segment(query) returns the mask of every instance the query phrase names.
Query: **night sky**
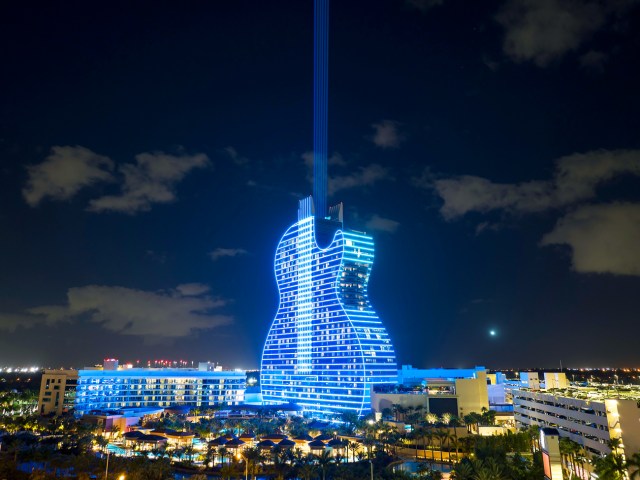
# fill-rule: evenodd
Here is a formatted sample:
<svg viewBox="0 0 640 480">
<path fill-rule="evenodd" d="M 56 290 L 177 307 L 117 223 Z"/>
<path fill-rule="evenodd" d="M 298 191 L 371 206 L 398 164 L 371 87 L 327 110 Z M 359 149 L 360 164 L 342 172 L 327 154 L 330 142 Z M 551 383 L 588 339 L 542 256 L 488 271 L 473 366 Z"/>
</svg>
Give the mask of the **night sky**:
<svg viewBox="0 0 640 480">
<path fill-rule="evenodd" d="M 155 359 L 212 360 L 232 367 L 257 368 L 265 336 L 278 306 L 272 259 L 280 236 L 296 218 L 298 199 L 311 193 L 313 51 L 312 0 L 236 1 L 205 2 L 3 2 L 0 12 L 1 65 L 0 117 L 0 365 L 84 366 L 112 356 L 128 361 Z M 640 366 L 637 343 L 640 317 L 640 5 L 638 1 L 510 0 L 473 2 L 461 0 L 334 0 L 331 6 L 329 114 L 330 201 L 345 203 L 345 225 L 374 234 L 377 252 L 368 294 L 395 344 L 399 363 L 425 367 L 492 366 Z"/>
</svg>

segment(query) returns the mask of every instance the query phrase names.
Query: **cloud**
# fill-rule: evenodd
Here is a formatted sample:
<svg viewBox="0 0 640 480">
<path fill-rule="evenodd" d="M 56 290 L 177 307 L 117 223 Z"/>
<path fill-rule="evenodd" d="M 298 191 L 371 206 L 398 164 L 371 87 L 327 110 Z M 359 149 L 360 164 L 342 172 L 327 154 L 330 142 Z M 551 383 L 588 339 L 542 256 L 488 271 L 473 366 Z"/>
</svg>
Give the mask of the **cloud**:
<svg viewBox="0 0 640 480">
<path fill-rule="evenodd" d="M 138 212 L 150 210 L 152 205 L 156 203 L 169 203 L 176 200 L 175 185 L 181 180 L 192 170 L 196 168 L 203 168 L 211 164 L 206 154 L 176 156 L 160 152 L 154 153 L 142 153 L 135 156 L 136 164 L 122 164 L 118 170 L 123 175 L 124 181 L 119 195 L 109 195 L 90 201 L 88 211 L 99 212 L 112 211 L 133 214 Z"/>
<path fill-rule="evenodd" d="M 40 164 L 28 167 L 29 177 L 22 193 L 27 203 L 34 207 L 47 197 L 57 200 L 69 200 L 82 188 L 100 182 L 120 182 L 121 194 L 104 196 L 90 201 L 87 210 L 95 212 L 114 211 L 132 214 L 142 211 L 149 211 L 153 203 L 168 203 L 176 200 L 175 187 L 192 169 L 206 167 L 211 163 L 205 154 L 187 155 L 172 155 L 161 152 L 137 154 L 135 158 L 135 164 L 128 163 L 118 166 L 119 178 L 113 174 L 115 163 L 107 157 L 99 155 L 84 147 L 78 146 L 53 146 L 49 156 Z"/>
<path fill-rule="evenodd" d="M 432 188 L 444 201 L 440 211 L 445 219 L 451 220 L 471 212 L 485 213 L 495 210 L 501 210 L 511 213 L 529 213 L 564 207 L 594 198 L 598 186 L 618 176 L 626 174 L 640 175 L 640 150 L 600 150 L 584 153 L 577 153 L 557 159 L 553 178 L 549 180 L 537 180 L 519 183 L 496 183 L 481 177 L 466 175 L 437 179 L 428 171 L 421 177 L 414 180 L 415 184 L 427 188 Z"/>
<path fill-rule="evenodd" d="M 406 0 L 406 3 L 410 6 L 422 11 L 422 12 L 426 12 L 432 8 L 443 5 L 444 0 Z"/>
<path fill-rule="evenodd" d="M 604 273 L 622 275 L 640 275 L 640 209 L 640 204 L 622 203 L 582 206 L 562 217 L 551 231 L 542 238 L 541 245 L 566 244 L 572 249 L 572 268 L 578 273 Z"/>
<path fill-rule="evenodd" d="M 97 154 L 86 148 L 79 146 L 53 146 L 49 156 L 40 164 L 27 167 L 28 173 L 28 180 L 22 191 L 24 198 L 30 206 L 35 207 L 44 199 L 48 197 L 57 200 L 67 200 L 73 197 L 80 189 L 98 182 L 113 181 L 112 171 L 114 167 L 113 161 L 106 157 Z"/>
<path fill-rule="evenodd" d="M 638 2 L 634 0 L 600 1 L 591 0 L 508 0 L 497 14 L 496 19 L 505 29 L 505 35 L 503 43 L 503 50 L 508 57 L 517 62 L 531 61 L 542 68 L 559 59 L 569 52 L 577 50 L 597 31 L 602 28 L 612 15 L 621 16 Z"/>
<path fill-rule="evenodd" d="M 185 296 L 199 296 L 204 294 L 210 291 L 210 287 L 204 284 L 198 283 L 189 283 L 185 284 L 177 285 L 176 290 L 180 295 Z"/>
<path fill-rule="evenodd" d="M 487 221 L 479 223 L 476 227 L 475 230 L 476 235 L 479 235 L 484 232 L 491 231 L 496 231 L 500 230 L 500 225 L 496 223 L 486 222 Z"/>
<path fill-rule="evenodd" d="M 371 164 L 367 166 L 355 169 L 352 173 L 343 175 L 330 175 L 328 181 L 328 194 L 332 195 L 341 190 L 357 187 L 370 186 L 382 179 L 388 177 L 388 170 L 378 164 Z M 313 151 L 307 151 L 301 155 L 305 166 L 307 167 L 307 178 L 309 182 L 313 182 Z M 349 164 L 340 154 L 336 152 L 328 159 L 328 166 L 344 167 Z"/>
<path fill-rule="evenodd" d="M 167 253 L 165 252 L 159 252 L 152 250 L 148 250 L 144 253 L 146 257 L 161 264 L 165 263 L 167 259 Z"/>
<path fill-rule="evenodd" d="M 214 262 L 221 258 L 226 257 L 234 257 L 248 254 L 247 250 L 240 248 L 217 248 L 208 254 Z"/>
<path fill-rule="evenodd" d="M 486 213 L 497 209 L 511 214 L 523 214 L 555 209 L 566 211 L 572 209 L 560 218 L 552 231 L 543 236 L 540 245 L 545 246 L 556 244 L 568 245 L 571 249 L 573 270 L 582 273 L 605 273 L 621 275 L 640 275 L 640 251 L 637 247 L 640 242 L 640 204 L 627 203 L 583 204 L 596 198 L 598 186 L 619 176 L 628 175 L 640 176 L 640 150 L 599 150 L 562 157 L 556 161 L 553 178 L 549 180 L 538 180 L 513 184 L 498 184 L 484 178 L 467 175 L 449 178 L 438 178 L 426 169 L 421 177 L 414 179 L 415 184 L 427 188 L 432 188 L 444 201 L 440 211 L 445 219 L 452 220 L 471 212 Z M 477 226 L 476 234 L 498 226 L 484 221 Z"/>
<path fill-rule="evenodd" d="M 602 72 L 606 63 L 608 59 L 608 55 L 600 51 L 591 50 L 579 57 L 579 62 L 582 67 L 600 72 Z"/>
<path fill-rule="evenodd" d="M 549 182 L 541 181 L 534 181 L 517 184 L 498 184 L 484 178 L 474 176 L 464 175 L 458 177 L 436 180 L 433 187 L 444 201 L 440 211 L 445 219 L 451 220 L 470 212 L 475 211 L 485 213 L 492 210 L 502 209 L 510 211 L 539 211 L 550 207 L 551 203 Z"/>
<path fill-rule="evenodd" d="M 60 322 L 84 319 L 100 324 L 105 329 L 124 335 L 171 338 L 184 337 L 190 335 L 195 329 L 209 329 L 231 323 L 231 317 L 214 312 L 228 303 L 224 300 L 206 295 L 202 292 L 196 296 L 182 293 L 177 288 L 168 292 L 153 292 L 114 286 L 90 285 L 68 289 L 66 304 L 42 306 L 29 309 L 24 315 L 0 315 L 0 330 L 14 330 L 17 325 L 31 327 L 39 323 L 56 324 Z"/>
<path fill-rule="evenodd" d="M 398 131 L 399 123 L 391 120 L 384 120 L 379 123 L 372 124 L 374 131 L 374 135 L 370 138 L 376 146 L 383 148 L 397 148 L 404 139 L 404 136 Z"/>
<path fill-rule="evenodd" d="M 365 227 L 369 230 L 372 230 L 385 232 L 390 233 L 395 233 L 400 225 L 400 223 L 394 220 L 382 217 L 376 214 L 375 214 L 365 223 Z"/>
<path fill-rule="evenodd" d="M 230 146 L 223 148 L 223 150 L 236 165 L 241 166 L 246 166 L 249 162 L 248 158 L 240 155 L 234 147 Z"/>
<path fill-rule="evenodd" d="M 5 331 L 12 332 L 19 328 L 31 328 L 39 324 L 45 323 L 46 318 L 32 315 L 24 314 L 0 313 L 0 331 Z"/>
<path fill-rule="evenodd" d="M 388 177 L 388 170 L 385 168 L 377 164 L 371 164 L 365 167 L 361 167 L 351 174 L 339 176 L 330 177 L 328 187 L 330 196 L 341 190 L 355 187 L 370 186 L 380 180 Z"/>
</svg>

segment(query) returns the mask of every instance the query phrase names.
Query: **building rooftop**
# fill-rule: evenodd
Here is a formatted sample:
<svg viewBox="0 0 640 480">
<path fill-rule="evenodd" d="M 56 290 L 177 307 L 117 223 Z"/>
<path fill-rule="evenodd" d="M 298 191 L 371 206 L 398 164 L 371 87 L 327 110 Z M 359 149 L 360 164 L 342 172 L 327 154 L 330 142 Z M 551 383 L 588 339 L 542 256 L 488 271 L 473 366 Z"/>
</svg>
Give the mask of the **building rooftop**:
<svg viewBox="0 0 640 480">
<path fill-rule="evenodd" d="M 540 393 L 553 395 L 561 397 L 573 398 L 590 401 L 603 401 L 608 399 L 625 400 L 631 400 L 640 401 L 640 386 L 634 385 L 615 385 L 600 384 L 596 385 L 591 385 L 586 387 L 572 386 L 565 388 L 550 389 L 537 391 Z M 520 390 L 529 391 L 535 391 L 527 388 L 520 388 Z"/>
<path fill-rule="evenodd" d="M 80 376 L 102 376 L 106 377 L 115 376 L 126 376 L 165 377 L 175 376 L 182 377 L 220 377 L 231 376 L 246 377 L 246 371 L 231 370 L 209 371 L 190 368 L 131 368 L 129 369 L 107 370 L 87 369 L 79 370 Z"/>
</svg>

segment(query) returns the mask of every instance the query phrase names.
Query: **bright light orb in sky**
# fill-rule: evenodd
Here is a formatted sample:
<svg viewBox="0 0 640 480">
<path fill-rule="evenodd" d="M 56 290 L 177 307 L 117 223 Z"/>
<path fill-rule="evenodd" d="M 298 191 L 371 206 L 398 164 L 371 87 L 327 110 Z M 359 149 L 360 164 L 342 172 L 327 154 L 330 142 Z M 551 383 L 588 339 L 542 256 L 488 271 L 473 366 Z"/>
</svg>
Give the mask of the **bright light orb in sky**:
<svg viewBox="0 0 640 480">
<path fill-rule="evenodd" d="M 489 335 L 493 337 L 496 336 L 497 332 L 496 331 L 492 329 L 492 330 L 489 331 Z"/>
</svg>

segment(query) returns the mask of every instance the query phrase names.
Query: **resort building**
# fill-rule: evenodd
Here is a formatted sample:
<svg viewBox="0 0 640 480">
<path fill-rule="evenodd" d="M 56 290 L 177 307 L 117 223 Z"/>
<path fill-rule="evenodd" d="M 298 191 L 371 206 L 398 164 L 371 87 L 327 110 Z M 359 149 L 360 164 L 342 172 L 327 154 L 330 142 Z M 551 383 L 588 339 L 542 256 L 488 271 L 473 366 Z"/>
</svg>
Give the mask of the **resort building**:
<svg viewBox="0 0 640 480">
<path fill-rule="evenodd" d="M 543 392 L 516 389 L 512 391 L 515 419 L 518 427 L 525 427 L 531 425 L 558 429 L 560 436 L 567 437 L 580 444 L 591 454 L 605 455 L 612 452 L 607 442 L 617 438 L 623 440 L 618 452 L 631 454 L 640 450 L 640 409 L 638 405 L 640 391 L 629 389 L 625 392 L 591 388 L 578 388 L 572 387 L 561 391 Z"/>
<path fill-rule="evenodd" d="M 97 426 L 100 431 L 111 436 L 120 432 L 128 432 L 131 426 L 136 425 L 145 420 L 156 419 L 165 413 L 165 408 L 144 407 L 139 408 L 130 408 L 119 410 L 97 411 L 93 411 L 89 414 L 82 415 L 83 422 Z"/>
<path fill-rule="evenodd" d="M 78 370 L 44 370 L 41 381 L 38 403 L 38 412 L 42 415 L 60 415 L 73 409 L 78 375 Z"/>
<path fill-rule="evenodd" d="M 489 408 L 487 384 L 487 373 L 483 366 L 472 369 L 415 369 L 410 365 L 403 365 L 398 372 L 399 384 L 373 385 L 372 390 L 372 409 L 380 414 L 385 408 L 391 408 L 395 405 L 403 407 L 422 407 L 425 412 L 440 415 L 447 413 L 461 417 L 473 412 L 479 413 Z"/>
<path fill-rule="evenodd" d="M 75 402 L 75 413 L 80 416 L 95 411 L 119 410 L 132 408 L 151 407 L 164 408 L 178 406 L 197 408 L 207 408 L 222 404 L 231 405 L 240 405 L 244 400 L 244 393 L 246 386 L 246 375 L 244 371 L 205 370 L 184 368 L 133 368 L 123 369 L 116 367 L 116 369 L 79 369 Z"/>
<path fill-rule="evenodd" d="M 275 274 L 280 294 L 280 304 L 265 343 L 261 366 L 261 385 L 263 402 L 268 405 L 295 403 L 311 414 L 319 417 L 330 416 L 344 412 L 352 412 L 362 416 L 371 409 L 371 386 L 382 383 L 397 383 L 397 369 L 394 350 L 386 330 L 369 301 L 367 288 L 374 257 L 373 238 L 363 233 L 343 228 L 341 205 L 329 209 L 329 217 L 315 217 L 312 197 L 300 201 L 298 221 L 289 228 L 280 241 L 275 254 Z"/>
<path fill-rule="evenodd" d="M 268 405 L 294 403 L 305 409 L 305 413 L 319 417 L 332 417 L 346 412 L 364 415 L 371 409 L 371 386 L 382 383 L 397 383 L 397 367 L 394 349 L 386 329 L 374 309 L 368 297 L 368 284 L 374 261 L 374 242 L 371 235 L 344 227 L 343 218 L 343 204 L 328 207 L 328 161 L 327 157 L 328 107 L 328 1 L 316 3 L 314 71 L 314 143 L 313 156 L 314 178 L 313 195 L 299 201 L 297 220 L 285 232 L 276 249 L 274 261 L 275 276 L 279 291 L 279 306 L 265 342 L 261 364 L 261 385 L 263 401 Z"/>
</svg>

